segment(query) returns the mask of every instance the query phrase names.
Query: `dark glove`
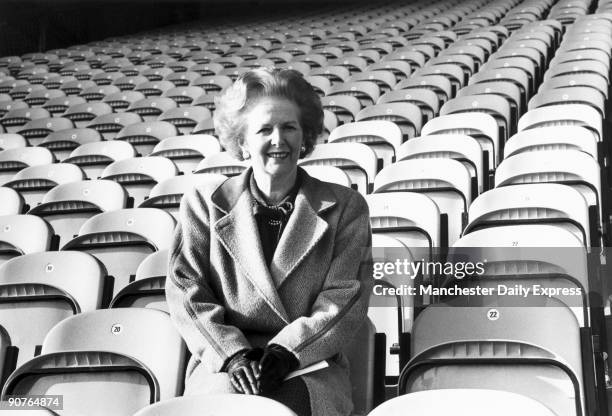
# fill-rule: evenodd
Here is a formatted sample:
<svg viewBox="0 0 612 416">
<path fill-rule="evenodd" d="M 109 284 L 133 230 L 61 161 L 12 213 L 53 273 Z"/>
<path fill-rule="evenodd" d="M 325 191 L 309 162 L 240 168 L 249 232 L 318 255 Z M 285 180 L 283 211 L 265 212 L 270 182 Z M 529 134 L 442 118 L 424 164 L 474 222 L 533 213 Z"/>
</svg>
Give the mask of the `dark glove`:
<svg viewBox="0 0 612 416">
<path fill-rule="evenodd" d="M 259 362 L 263 354 L 261 347 L 237 352 L 227 363 L 224 368 L 227 372 L 233 387 L 239 392 L 245 394 L 251 394 L 258 395 L 260 391 L 258 378 L 260 377 Z"/>
<path fill-rule="evenodd" d="M 265 394 L 270 393 L 278 389 L 287 375 L 299 367 L 299 361 L 293 354 L 283 347 L 275 344 L 272 344 L 265 348 L 260 363 L 260 370 L 259 385 L 261 393 Z"/>
</svg>

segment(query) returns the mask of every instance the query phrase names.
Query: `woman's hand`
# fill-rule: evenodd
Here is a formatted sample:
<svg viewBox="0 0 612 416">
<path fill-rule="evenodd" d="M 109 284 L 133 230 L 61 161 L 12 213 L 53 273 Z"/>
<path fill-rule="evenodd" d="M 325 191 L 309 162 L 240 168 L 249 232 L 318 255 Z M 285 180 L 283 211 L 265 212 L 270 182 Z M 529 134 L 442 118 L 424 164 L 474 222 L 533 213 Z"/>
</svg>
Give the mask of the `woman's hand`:
<svg viewBox="0 0 612 416">
<path fill-rule="evenodd" d="M 245 352 L 239 353 L 231 359 L 227 366 L 227 373 L 234 388 L 240 393 L 247 394 L 259 395 L 260 391 L 259 384 L 260 371 L 259 366 L 259 360 L 262 355 L 262 349 L 252 349 Z"/>
<path fill-rule="evenodd" d="M 272 344 L 265 348 L 260 363 L 260 373 L 259 382 L 260 389 L 263 394 L 268 394 L 278 389 L 287 375 L 299 367 L 299 362 L 295 356 L 283 347 L 275 344 Z"/>
</svg>

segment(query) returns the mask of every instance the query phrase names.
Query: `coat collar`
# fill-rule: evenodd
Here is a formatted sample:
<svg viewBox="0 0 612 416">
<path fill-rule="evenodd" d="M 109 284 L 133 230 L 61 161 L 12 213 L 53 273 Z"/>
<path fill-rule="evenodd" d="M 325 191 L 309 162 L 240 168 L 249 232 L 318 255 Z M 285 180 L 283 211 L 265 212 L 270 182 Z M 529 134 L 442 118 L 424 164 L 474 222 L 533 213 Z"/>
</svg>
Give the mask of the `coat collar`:
<svg viewBox="0 0 612 416">
<path fill-rule="evenodd" d="M 278 293 L 278 289 L 295 268 L 308 256 L 328 228 L 327 222 L 321 217 L 322 213 L 331 208 L 337 203 L 335 195 L 326 184 L 311 177 L 302 169 L 298 167 L 303 182 L 295 198 L 295 207 L 284 230 L 275 252 L 269 268 L 266 264 L 255 219 L 252 213 L 252 198 L 249 188 L 250 167 L 238 176 L 230 178 L 218 187 L 211 196 L 211 200 L 216 207 L 225 214 L 214 224 L 217 234 L 235 262 L 246 276 L 258 288 L 259 293 L 273 310 L 288 324 L 289 319 Z"/>
</svg>

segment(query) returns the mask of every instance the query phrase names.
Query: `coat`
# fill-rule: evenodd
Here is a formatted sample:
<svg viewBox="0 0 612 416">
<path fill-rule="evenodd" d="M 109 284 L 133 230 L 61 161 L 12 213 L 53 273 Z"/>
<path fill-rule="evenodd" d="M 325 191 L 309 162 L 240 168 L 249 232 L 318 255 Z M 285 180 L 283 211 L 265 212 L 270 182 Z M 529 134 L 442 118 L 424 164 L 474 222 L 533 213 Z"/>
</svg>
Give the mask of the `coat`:
<svg viewBox="0 0 612 416">
<path fill-rule="evenodd" d="M 281 237 L 270 265 L 266 264 L 252 210 L 252 198 L 248 184 L 251 169 L 216 186 L 197 188 L 183 196 L 173 243 L 170 250 L 166 295 L 171 316 L 192 354 L 187 373 L 185 394 L 235 392 L 226 373 L 220 371 L 226 360 L 241 349 L 279 344 L 296 356 L 301 368 L 325 359 L 330 363 L 329 367 L 302 376 L 309 392 L 313 416 L 349 415 L 352 411 L 351 388 L 347 361 L 341 353 L 364 322 L 373 282 L 371 264 L 371 233 L 368 208 L 364 198 L 352 189 L 317 180 L 298 167 L 302 176 L 302 183 L 295 200 L 295 206 Z"/>
</svg>

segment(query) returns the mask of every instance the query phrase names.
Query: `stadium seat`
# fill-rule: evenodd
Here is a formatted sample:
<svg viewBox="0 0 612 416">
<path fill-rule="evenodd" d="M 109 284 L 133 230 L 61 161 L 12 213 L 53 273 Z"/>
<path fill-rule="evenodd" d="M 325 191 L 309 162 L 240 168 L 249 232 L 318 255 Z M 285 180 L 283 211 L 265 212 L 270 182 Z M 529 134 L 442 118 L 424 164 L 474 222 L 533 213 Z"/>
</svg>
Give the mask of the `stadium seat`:
<svg viewBox="0 0 612 416">
<path fill-rule="evenodd" d="M 187 106 L 183 107 L 164 111 L 158 118 L 159 121 L 165 121 L 175 125 L 181 134 L 185 135 L 192 134 L 195 126 L 203 120 L 212 118 L 211 112 L 206 107 Z"/>
<path fill-rule="evenodd" d="M 108 180 L 89 180 L 60 184 L 45 194 L 40 204 L 30 209 L 27 214 L 38 216 L 45 219 L 52 227 L 59 240 L 59 248 L 77 235 L 80 228 L 87 219 L 99 213 L 125 208 L 127 204 L 127 193 L 120 184 Z"/>
<path fill-rule="evenodd" d="M 122 289 L 113 299 L 110 304 L 109 308 L 137 307 L 140 308 L 151 308 L 168 312 L 165 294 L 165 282 L 168 264 L 168 250 L 165 249 L 149 255 L 139 264 L 135 276 L 135 280 Z"/>
<path fill-rule="evenodd" d="M 22 148 L 27 146 L 27 142 L 25 138 L 19 134 L 11 133 L 0 133 L 0 151 L 5 150 L 18 148 Z"/>
<path fill-rule="evenodd" d="M 278 401 L 261 396 L 230 394 L 216 394 L 212 395 L 200 395 L 188 396 L 167 400 L 149 406 L 140 410 L 133 416 L 167 416 L 179 414 L 183 416 L 211 416 L 221 414 L 228 416 L 236 416 L 244 414 L 244 410 L 248 408 L 250 413 L 256 416 L 260 415 L 279 416 L 296 416 L 293 411 Z"/>
<path fill-rule="evenodd" d="M 487 416 L 494 413 L 498 416 L 511 416 L 519 414 L 527 414 L 535 416 L 553 416 L 557 414 L 536 399 L 519 394 L 505 391 L 468 388 L 454 388 L 426 390 L 407 394 L 391 399 L 375 408 L 368 416 L 399 416 L 405 414 L 426 414 L 430 416 L 444 416 L 451 414 L 458 416 Z"/>
<path fill-rule="evenodd" d="M 40 147 L 19 147 L 0 151 L 0 185 L 5 183 L 11 180 L 15 174 L 24 168 L 34 166 L 49 164 L 54 162 L 54 156 L 48 149 Z"/>
<path fill-rule="evenodd" d="M 603 140 L 602 129 L 602 120 L 597 110 L 586 104 L 560 104 L 536 108 L 525 113 L 518 121 L 518 131 L 548 126 L 581 126 L 589 129 L 596 138 L 598 142 Z"/>
<path fill-rule="evenodd" d="M 437 158 L 438 159 L 406 160 L 395 163 L 386 167 L 375 176 L 373 192 L 378 193 L 407 191 L 423 193 L 433 199 L 438 206 L 441 214 L 445 214 L 441 226 L 443 238 L 441 242 L 441 247 L 446 247 L 453 244 L 460 236 L 466 221 L 467 210 L 471 202 L 472 194 L 472 180 L 468 169 L 460 162 L 451 159 Z"/>
<path fill-rule="evenodd" d="M 517 184 L 526 184 L 548 182 L 567 184 L 578 190 L 585 199 L 589 207 L 590 222 L 598 225 L 598 229 L 591 231 L 592 246 L 600 246 L 594 243 L 602 238 L 602 201 L 600 172 L 598 163 L 591 157 L 583 152 L 572 150 L 549 150 L 551 151 L 527 152 L 515 155 L 504 160 L 498 167 L 495 174 L 495 187 L 500 187 Z"/>
<path fill-rule="evenodd" d="M 0 123 L 5 129 L 7 133 L 17 133 L 29 122 L 33 120 L 41 119 L 50 117 L 50 113 L 44 108 L 22 108 L 18 109 L 14 109 L 9 111 L 0 119 Z"/>
<path fill-rule="evenodd" d="M 140 123 L 144 120 L 137 114 L 125 112 L 126 113 L 112 113 L 98 116 L 87 124 L 87 128 L 96 130 L 102 134 L 104 140 L 111 140 L 115 138 L 118 132 L 119 132 L 127 126 Z"/>
<path fill-rule="evenodd" d="M 493 171 L 501 159 L 500 144 L 499 132 L 497 123 L 491 115 L 484 113 L 457 113 L 437 117 L 429 121 L 421 130 L 421 135 L 444 134 L 463 134 L 471 136 L 476 139 L 484 150 L 488 152 L 489 156 L 489 170 Z"/>
<path fill-rule="evenodd" d="M 151 98 L 147 98 L 131 103 L 126 111 L 135 113 L 141 116 L 146 121 L 155 121 L 164 112 L 176 108 L 177 106 L 176 102 L 172 99 L 167 97 L 155 97 Z"/>
<path fill-rule="evenodd" d="M 5 262 L 11 258 L 27 254 L 50 250 L 55 245 L 53 241 L 53 231 L 49 224 L 40 218 L 30 215 L 6 215 L 0 217 L 0 225 L 2 232 L 0 235 L 0 264 Z"/>
<path fill-rule="evenodd" d="M 170 243 L 174 228 L 175 222 L 171 215 L 159 209 L 151 208 L 133 208 L 104 212 L 96 215 L 87 220 L 79 230 L 79 235 L 63 246 L 62 250 L 71 250 L 88 252 L 100 260 L 106 267 L 109 275 L 114 277 L 113 296 L 134 279 L 136 270 L 141 261 L 152 252 L 168 248 Z M 157 227 L 150 227 L 154 223 Z"/>
<path fill-rule="evenodd" d="M 226 180 L 226 176 L 220 174 L 208 173 L 197 173 L 199 174 L 177 176 L 166 179 L 157 184 L 152 188 L 148 198 L 139 205 L 143 208 L 146 207 L 163 209 L 177 219 L 178 211 L 183 194 L 191 189 L 200 185 L 210 183 L 215 184 L 219 184 Z"/>
<path fill-rule="evenodd" d="M 395 90 L 384 94 L 378 99 L 378 104 L 391 103 L 401 103 L 414 104 L 418 106 L 421 113 L 421 126 L 438 114 L 439 110 L 439 103 L 438 98 L 435 92 L 427 88 L 409 88 L 407 89 Z"/>
<path fill-rule="evenodd" d="M 85 176 L 84 172 L 76 165 L 68 163 L 54 163 L 42 165 L 32 166 L 23 169 L 16 173 L 12 179 L 3 185 L 9 187 L 19 192 L 24 198 L 26 202 L 31 208 L 37 206 L 41 201 L 45 193 L 57 185 L 72 182 L 83 180 Z"/>
<path fill-rule="evenodd" d="M 309 166 L 301 166 L 309 175 L 322 181 L 333 183 L 351 188 L 352 186 L 351 179 L 342 169 L 332 166 L 311 165 Z"/>
<path fill-rule="evenodd" d="M 358 191 L 364 195 L 371 192 L 373 181 L 377 171 L 378 163 L 376 154 L 372 148 L 362 143 L 328 143 L 315 146 L 314 150 L 306 157 L 298 161 L 298 165 L 303 166 L 315 165 L 332 166 L 338 167 L 347 173 Z"/>
<path fill-rule="evenodd" d="M 464 164 L 468 170 L 472 179 L 472 199 L 485 190 L 489 188 L 489 184 L 488 169 L 487 164 L 488 160 L 477 140 L 467 135 L 455 134 L 435 134 L 433 135 L 417 137 L 406 142 L 399 148 L 396 160 L 398 161 L 416 159 L 427 159 L 445 157 L 457 160 Z"/>
<path fill-rule="evenodd" d="M 139 154 L 145 156 L 151 153 L 154 147 L 165 138 L 176 136 L 179 132 L 177 128 L 171 123 L 163 121 L 144 121 L 146 122 L 129 125 L 125 127 L 117 133 L 115 140 L 125 141 L 133 146 Z"/>
<path fill-rule="evenodd" d="M 181 173 L 186 174 L 191 174 L 201 160 L 204 158 L 221 151 L 221 146 L 216 137 L 208 135 L 188 135 L 184 136 L 169 137 L 163 140 L 156 145 L 149 156 L 163 156 L 173 161 Z"/>
<path fill-rule="evenodd" d="M 224 175 L 229 177 L 237 175 L 250 166 L 250 162 L 243 160 L 241 161 L 236 159 L 227 152 L 223 151 L 223 152 L 216 153 L 202 160 L 198 165 L 193 172 L 194 174 L 203 173 L 214 173 Z"/>
<path fill-rule="evenodd" d="M 15 215 L 22 214 L 26 207 L 24 199 L 18 192 L 11 188 L 2 186 L 0 189 L 0 200 L 3 202 L 0 206 L 0 216 L 7 215 Z"/>
<path fill-rule="evenodd" d="M 131 416 L 139 409 L 151 403 L 180 395 L 185 361 L 185 344 L 166 313 L 150 309 L 125 308 L 94 311 L 76 315 L 61 322 L 50 331 L 43 343 L 42 354 L 19 367 L 7 381 L 3 390 L 3 399 L 10 395 L 59 394 L 64 396 L 63 405 L 64 411 L 76 414 L 86 413 L 92 416 L 110 415 Z M 92 407 L 93 400 L 98 403 Z"/>
<path fill-rule="evenodd" d="M 550 307 L 503 307 L 492 305 L 493 311 L 489 308 L 452 306 L 442 304 L 424 309 L 415 320 L 412 339 L 412 361 L 402 371 L 398 390 L 400 394 L 450 388 L 471 388 L 500 390 L 524 395 L 541 402 L 558 415 L 581 415 L 584 408 L 584 393 L 582 389 L 582 370 L 579 327 L 575 317 L 570 309 L 551 298 L 547 303 Z M 498 319 L 488 319 L 490 312 Z"/>
<path fill-rule="evenodd" d="M 356 116 L 361 109 L 361 105 L 358 98 L 347 95 L 336 95 L 323 97 L 321 99 L 322 106 L 324 110 L 328 110 L 334 113 L 337 117 L 340 124 L 349 123 L 355 121 Z"/>
<path fill-rule="evenodd" d="M 390 121 L 376 120 L 370 121 L 359 121 L 342 125 L 332 130 L 328 138 L 329 143 L 351 142 L 358 143 L 364 143 L 373 149 L 378 159 L 378 170 L 395 161 L 398 150 L 402 142 L 402 132 L 396 124 Z"/>
<path fill-rule="evenodd" d="M 77 96 L 67 96 L 63 97 L 58 97 L 49 99 L 42 107 L 48 111 L 52 116 L 57 116 L 62 114 L 69 108 L 77 105 L 86 103 L 86 100 L 84 98 Z"/>
<path fill-rule="evenodd" d="M 113 109 L 108 104 L 100 102 L 93 102 L 89 103 L 79 104 L 69 107 L 62 115 L 62 116 L 72 121 L 77 128 L 85 128 L 94 119 L 99 116 L 112 113 Z"/>
<path fill-rule="evenodd" d="M 18 348 L 17 366 L 37 355 L 37 350 L 50 329 L 64 319 L 75 314 L 94 310 L 102 307 L 106 270 L 92 255 L 76 252 L 54 252 L 46 251 L 16 257 L 0 265 L 0 296 L 2 307 L 0 311 L 0 324 L 7 332 L 11 340 L 11 345 Z"/>
<path fill-rule="evenodd" d="M 601 163 L 603 159 L 601 155 L 598 155 L 597 141 L 593 134 L 589 130 L 584 127 L 576 126 L 550 126 L 524 130 L 512 136 L 505 145 L 504 150 L 504 158 L 508 158 L 514 155 L 526 152 L 548 150 L 577 150 L 586 153 Z"/>
<path fill-rule="evenodd" d="M 418 259 L 431 259 L 433 255 L 433 249 L 441 245 L 440 211 L 434 201 L 427 196 L 419 193 L 405 191 L 407 192 L 379 193 L 370 194 L 366 196 L 370 212 L 370 219 L 373 233 L 395 238 L 411 251 L 412 257 Z M 406 210 L 409 205 L 412 209 Z"/>
<path fill-rule="evenodd" d="M 122 91 L 115 93 L 106 95 L 101 101 L 108 104 L 113 108 L 113 111 L 117 112 L 127 110 L 129 106 L 138 101 L 146 99 L 145 98 L 144 94 L 134 91 Z"/>
<path fill-rule="evenodd" d="M 62 161 L 68 157 L 72 151 L 82 144 L 89 143 L 98 142 L 102 140 L 102 135 L 97 131 L 89 128 L 81 129 L 73 129 L 72 128 L 50 133 L 42 142 L 39 146 L 49 149 L 53 154 L 56 160 Z"/>
<path fill-rule="evenodd" d="M 112 180 L 122 185 L 133 200 L 134 206 L 137 206 L 148 197 L 149 193 L 154 185 L 164 180 L 177 175 L 179 171 L 173 161 L 165 157 L 157 156 L 148 156 L 146 157 L 139 157 L 115 161 L 105 167 L 100 178 Z"/>
<path fill-rule="evenodd" d="M 136 154 L 135 150 L 130 143 L 119 141 L 113 141 L 109 142 L 103 141 L 93 141 L 95 142 L 81 144 L 71 152 L 69 157 L 63 160 L 64 163 L 71 163 L 80 166 L 88 178 L 93 179 L 99 178 L 105 167 L 116 160 L 122 160 L 134 157 Z"/>
<path fill-rule="evenodd" d="M 50 117 L 48 118 L 42 118 L 29 121 L 16 132 L 18 134 L 25 138 L 31 146 L 39 145 L 50 133 L 73 128 L 73 121 L 60 117 Z"/>
</svg>

